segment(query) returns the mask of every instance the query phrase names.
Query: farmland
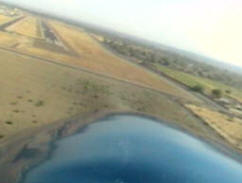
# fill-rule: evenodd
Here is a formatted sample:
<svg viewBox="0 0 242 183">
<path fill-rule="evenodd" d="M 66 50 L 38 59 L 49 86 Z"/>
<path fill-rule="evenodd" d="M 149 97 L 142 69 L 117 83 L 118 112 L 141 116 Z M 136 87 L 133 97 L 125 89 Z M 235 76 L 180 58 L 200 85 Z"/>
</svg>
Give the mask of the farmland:
<svg viewBox="0 0 242 183">
<path fill-rule="evenodd" d="M 155 65 L 157 69 L 173 79 L 174 79 L 190 88 L 192 88 L 198 85 L 202 86 L 203 87 L 205 91 L 204 92 L 208 95 L 212 95 L 212 90 L 216 89 L 220 89 L 227 97 L 230 97 L 235 99 L 241 102 L 242 100 L 242 90 L 237 89 L 230 86 L 225 85 L 219 82 L 211 80 L 197 76 L 194 76 L 190 74 L 172 69 L 169 68 L 161 65 L 159 64 L 157 64 Z M 229 91 L 228 93 L 225 91 Z"/>
</svg>

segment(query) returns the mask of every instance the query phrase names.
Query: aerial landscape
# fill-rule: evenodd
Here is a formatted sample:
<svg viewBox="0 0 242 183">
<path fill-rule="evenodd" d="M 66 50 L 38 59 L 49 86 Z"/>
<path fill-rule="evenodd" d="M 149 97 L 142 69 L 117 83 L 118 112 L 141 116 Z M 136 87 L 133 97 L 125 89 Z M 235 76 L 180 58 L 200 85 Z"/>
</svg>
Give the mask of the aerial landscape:
<svg viewBox="0 0 242 183">
<path fill-rule="evenodd" d="M 202 62 L 206 57 L 201 57 L 168 47 L 119 33 L 79 24 L 37 14 L 11 6 L 0 4 L 0 114 L 0 183 L 14 183 L 22 180 L 28 170 L 44 160 L 51 154 L 50 150 L 53 142 L 64 137 L 68 137 L 80 131 L 85 131 L 88 125 L 107 116 L 118 115 L 139 115 L 155 120 L 162 120 L 169 125 L 217 147 L 221 152 L 241 163 L 242 143 L 242 74 L 207 62 Z"/>
</svg>

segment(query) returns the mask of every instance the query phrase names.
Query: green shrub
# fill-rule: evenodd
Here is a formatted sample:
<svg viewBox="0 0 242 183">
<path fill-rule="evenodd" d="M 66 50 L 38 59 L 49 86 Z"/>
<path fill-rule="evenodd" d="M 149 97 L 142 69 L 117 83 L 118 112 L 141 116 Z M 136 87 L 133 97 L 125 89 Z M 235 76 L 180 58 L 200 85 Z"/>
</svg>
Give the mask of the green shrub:
<svg viewBox="0 0 242 183">
<path fill-rule="evenodd" d="M 11 121 L 6 121 L 5 123 L 9 125 L 12 125 L 14 123 Z"/>
<path fill-rule="evenodd" d="M 35 105 L 35 106 L 39 107 L 44 105 L 44 101 L 40 100 L 36 102 Z"/>
<path fill-rule="evenodd" d="M 205 88 L 201 85 L 195 85 L 190 88 L 192 91 L 203 93 L 204 89 Z"/>
<path fill-rule="evenodd" d="M 231 94 L 232 93 L 231 90 L 227 90 L 225 91 L 227 94 Z"/>
<path fill-rule="evenodd" d="M 221 98 L 222 96 L 222 91 L 219 89 L 213 89 L 212 91 L 212 95 L 217 98 Z"/>
</svg>

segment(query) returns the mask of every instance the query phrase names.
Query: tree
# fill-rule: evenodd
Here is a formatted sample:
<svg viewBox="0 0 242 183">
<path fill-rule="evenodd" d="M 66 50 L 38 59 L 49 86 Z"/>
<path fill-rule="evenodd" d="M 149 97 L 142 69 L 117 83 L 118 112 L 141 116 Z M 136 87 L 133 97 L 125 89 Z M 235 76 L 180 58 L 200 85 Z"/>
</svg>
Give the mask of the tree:
<svg viewBox="0 0 242 183">
<path fill-rule="evenodd" d="M 232 93 L 231 90 L 227 90 L 225 91 L 227 94 L 231 94 Z"/>
<path fill-rule="evenodd" d="M 217 98 L 221 98 L 222 96 L 222 91 L 219 89 L 213 89 L 212 91 L 212 95 Z"/>
<path fill-rule="evenodd" d="M 191 87 L 191 90 L 197 92 L 203 93 L 204 89 L 205 88 L 201 85 L 195 85 Z"/>
</svg>

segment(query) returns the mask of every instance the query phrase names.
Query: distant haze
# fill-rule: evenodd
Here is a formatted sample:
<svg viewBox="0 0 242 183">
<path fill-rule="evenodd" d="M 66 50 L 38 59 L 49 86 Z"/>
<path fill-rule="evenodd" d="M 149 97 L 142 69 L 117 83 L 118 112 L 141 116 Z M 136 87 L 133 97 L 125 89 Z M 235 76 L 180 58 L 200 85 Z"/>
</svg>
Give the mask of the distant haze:
<svg viewBox="0 0 242 183">
<path fill-rule="evenodd" d="M 118 0 L 58 0 L 4 0 L 4 2 L 14 3 L 32 9 L 60 16 L 68 17 L 77 21 L 90 23 L 103 26 L 117 31 L 126 33 L 171 46 L 183 49 L 204 55 L 236 65 L 242 66 L 242 1 L 240 0 Z"/>
</svg>

